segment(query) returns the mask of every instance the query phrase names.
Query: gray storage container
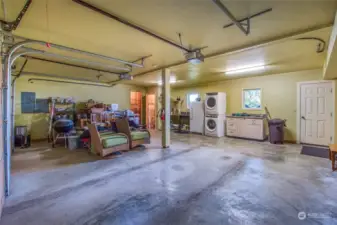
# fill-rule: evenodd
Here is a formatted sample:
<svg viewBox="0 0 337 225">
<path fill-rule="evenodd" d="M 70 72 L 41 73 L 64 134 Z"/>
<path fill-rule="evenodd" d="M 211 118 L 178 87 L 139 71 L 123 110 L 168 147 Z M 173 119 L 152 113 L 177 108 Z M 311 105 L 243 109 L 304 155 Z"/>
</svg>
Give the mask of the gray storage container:
<svg viewBox="0 0 337 225">
<path fill-rule="evenodd" d="M 79 136 L 69 136 L 67 137 L 68 143 L 68 149 L 70 150 L 74 150 L 79 148 L 79 143 L 80 141 Z"/>
<path fill-rule="evenodd" d="M 284 140 L 284 134 L 285 120 L 279 119 L 272 119 L 268 121 L 269 127 L 269 139 L 270 143 L 275 144 L 279 143 L 282 144 L 283 144 Z"/>
</svg>

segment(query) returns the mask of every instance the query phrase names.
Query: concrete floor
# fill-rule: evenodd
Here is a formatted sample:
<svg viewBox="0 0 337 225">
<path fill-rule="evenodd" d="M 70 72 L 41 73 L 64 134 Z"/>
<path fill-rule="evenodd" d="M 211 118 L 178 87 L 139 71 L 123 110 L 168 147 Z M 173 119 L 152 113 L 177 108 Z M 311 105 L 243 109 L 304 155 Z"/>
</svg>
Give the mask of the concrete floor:
<svg viewBox="0 0 337 225">
<path fill-rule="evenodd" d="M 0 225 L 7 225 L 100 224 L 153 225 L 170 224 L 175 225 L 182 224 L 186 225 L 207 224 L 260 225 L 337 224 L 337 173 L 331 173 L 330 160 L 300 155 L 300 145 L 286 145 L 280 146 L 251 141 L 225 138 L 212 138 L 186 134 L 172 134 L 173 142 L 170 149 L 160 150 L 160 134 L 155 132 L 152 144 L 145 150 L 138 150 L 125 153 L 121 156 L 102 160 L 83 151 L 70 152 L 61 148 L 51 150 L 41 146 L 32 151 L 22 150 L 14 154 L 13 159 L 12 194 L 7 200 Z M 305 212 L 308 217 L 302 221 L 298 218 L 298 212 Z"/>
</svg>

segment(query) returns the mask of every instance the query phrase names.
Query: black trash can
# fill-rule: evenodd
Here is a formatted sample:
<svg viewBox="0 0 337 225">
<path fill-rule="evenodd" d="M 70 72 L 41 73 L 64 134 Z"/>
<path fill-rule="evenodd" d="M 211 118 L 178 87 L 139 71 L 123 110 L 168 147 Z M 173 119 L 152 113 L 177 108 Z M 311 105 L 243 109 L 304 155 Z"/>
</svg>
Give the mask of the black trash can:
<svg viewBox="0 0 337 225">
<path fill-rule="evenodd" d="M 279 119 L 272 119 L 268 121 L 269 129 L 269 139 L 270 143 L 275 144 L 280 143 L 278 144 L 283 144 L 284 140 L 284 134 L 285 120 Z"/>
</svg>

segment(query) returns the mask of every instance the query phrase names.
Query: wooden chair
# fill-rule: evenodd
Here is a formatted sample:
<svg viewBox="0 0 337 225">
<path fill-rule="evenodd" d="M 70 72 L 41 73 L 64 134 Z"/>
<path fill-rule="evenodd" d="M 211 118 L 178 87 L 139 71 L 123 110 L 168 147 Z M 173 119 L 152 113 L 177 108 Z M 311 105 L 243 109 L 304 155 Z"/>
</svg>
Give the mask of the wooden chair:
<svg viewBox="0 0 337 225">
<path fill-rule="evenodd" d="M 113 133 L 111 132 L 103 137 L 102 133 L 99 133 L 95 124 L 89 124 L 88 126 L 90 134 L 92 148 L 93 148 L 95 153 L 100 155 L 103 157 L 107 155 L 111 154 L 115 152 L 124 151 L 129 150 L 130 140 L 127 135 L 126 135 L 122 133 Z M 118 137 L 125 138 L 126 142 L 122 144 L 119 144 L 105 148 L 104 149 L 103 140 L 107 138 L 107 136 L 114 137 Z"/>
<path fill-rule="evenodd" d="M 119 133 L 123 133 L 128 136 L 128 137 L 130 141 L 130 149 L 131 149 L 137 146 L 145 144 L 150 144 L 150 140 L 151 136 L 149 131 L 146 129 L 137 129 L 133 131 L 130 128 L 127 118 L 122 118 L 124 119 L 117 119 L 116 122 L 117 129 Z M 143 133 L 144 138 L 140 138 L 138 134 L 140 134 Z"/>
<path fill-rule="evenodd" d="M 333 171 L 337 170 L 336 162 L 337 150 L 337 144 L 333 144 L 329 145 L 329 157 L 332 162 L 332 171 Z"/>
</svg>

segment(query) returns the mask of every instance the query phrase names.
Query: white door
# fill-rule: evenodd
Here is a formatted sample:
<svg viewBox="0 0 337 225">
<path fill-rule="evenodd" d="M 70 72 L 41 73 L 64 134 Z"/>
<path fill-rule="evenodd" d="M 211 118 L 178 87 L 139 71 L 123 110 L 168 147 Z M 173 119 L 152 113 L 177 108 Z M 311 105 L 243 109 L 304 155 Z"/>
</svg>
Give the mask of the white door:
<svg viewBox="0 0 337 225">
<path fill-rule="evenodd" d="M 333 108 L 332 83 L 328 82 L 324 83 L 316 83 L 300 84 L 300 117 L 301 143 L 313 144 L 318 145 L 328 145 L 332 140 L 332 116 Z"/>
</svg>

